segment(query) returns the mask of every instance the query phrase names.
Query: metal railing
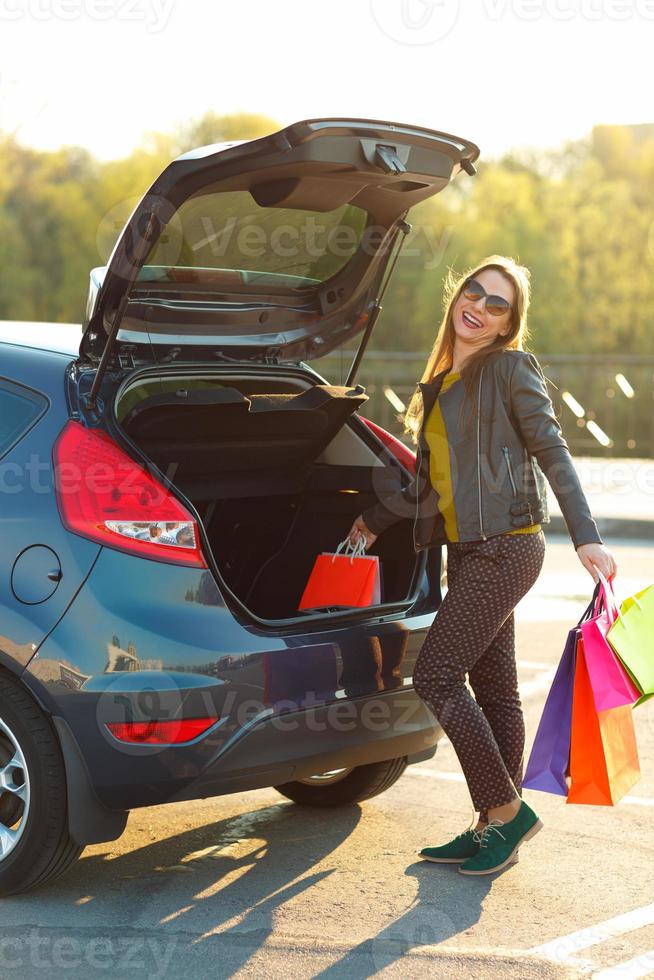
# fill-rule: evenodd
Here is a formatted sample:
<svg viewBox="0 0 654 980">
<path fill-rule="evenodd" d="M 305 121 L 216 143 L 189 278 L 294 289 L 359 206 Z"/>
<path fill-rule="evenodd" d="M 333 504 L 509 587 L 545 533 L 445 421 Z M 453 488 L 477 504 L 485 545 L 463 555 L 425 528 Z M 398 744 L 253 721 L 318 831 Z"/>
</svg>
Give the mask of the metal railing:
<svg viewBox="0 0 654 980">
<path fill-rule="evenodd" d="M 634 355 L 566 354 L 535 354 L 547 379 L 550 396 L 572 454 L 610 458 L 617 457 L 654 458 L 654 357 Z M 366 351 L 356 380 L 365 386 L 370 400 L 360 411 L 411 446 L 409 437 L 403 435 L 397 398 L 406 406 L 424 369 L 427 352 L 383 351 Z M 329 383 L 344 384 L 355 350 L 335 351 L 310 363 Z"/>
</svg>

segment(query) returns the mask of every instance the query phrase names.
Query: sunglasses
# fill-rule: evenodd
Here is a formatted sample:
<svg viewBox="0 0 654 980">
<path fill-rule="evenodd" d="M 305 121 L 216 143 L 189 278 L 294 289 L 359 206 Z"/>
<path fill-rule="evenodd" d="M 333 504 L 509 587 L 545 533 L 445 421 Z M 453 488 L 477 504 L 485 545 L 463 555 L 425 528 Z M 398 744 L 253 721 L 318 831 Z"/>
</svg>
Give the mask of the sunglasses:
<svg viewBox="0 0 654 980">
<path fill-rule="evenodd" d="M 504 298 L 499 296 L 487 294 L 483 286 L 474 278 L 470 278 L 465 281 L 462 293 L 466 299 L 475 302 L 484 297 L 486 298 L 486 310 L 491 314 L 495 316 L 499 316 L 511 310 L 511 304 Z"/>
</svg>

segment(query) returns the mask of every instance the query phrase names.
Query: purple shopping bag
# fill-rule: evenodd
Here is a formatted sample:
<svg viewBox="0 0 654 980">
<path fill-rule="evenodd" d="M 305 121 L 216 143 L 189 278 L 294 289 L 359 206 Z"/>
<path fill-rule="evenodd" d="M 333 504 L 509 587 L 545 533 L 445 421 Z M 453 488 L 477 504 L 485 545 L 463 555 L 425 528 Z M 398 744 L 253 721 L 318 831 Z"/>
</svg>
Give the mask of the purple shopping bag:
<svg viewBox="0 0 654 980">
<path fill-rule="evenodd" d="M 576 645 L 579 628 L 575 627 L 569 631 L 563 654 L 545 704 L 522 783 L 522 787 L 567 796 L 568 788 L 565 777 L 568 766 L 572 717 L 572 703 L 576 658 Z"/>
<path fill-rule="evenodd" d="M 598 582 L 590 603 L 582 615 L 578 624 L 569 631 L 563 653 L 545 703 L 521 787 L 567 796 L 568 788 L 566 777 L 568 770 L 571 735 L 573 693 L 576 662 L 577 639 L 581 632 L 580 626 L 592 613 L 600 586 Z"/>
</svg>

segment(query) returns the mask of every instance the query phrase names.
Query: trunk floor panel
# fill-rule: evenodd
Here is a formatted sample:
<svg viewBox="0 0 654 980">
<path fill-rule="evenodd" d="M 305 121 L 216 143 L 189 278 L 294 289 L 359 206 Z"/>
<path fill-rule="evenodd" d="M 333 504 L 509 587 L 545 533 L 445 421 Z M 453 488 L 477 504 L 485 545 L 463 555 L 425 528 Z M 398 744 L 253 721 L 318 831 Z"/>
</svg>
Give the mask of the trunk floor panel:
<svg viewBox="0 0 654 980">
<path fill-rule="evenodd" d="M 267 619 L 291 617 L 297 613 L 300 600 L 317 556 L 323 552 L 334 552 L 363 508 L 357 498 L 355 507 L 351 494 L 314 493 L 310 496 L 269 497 L 263 508 L 260 498 L 218 501 L 207 531 L 215 559 L 230 588 L 253 613 Z M 407 596 L 416 559 L 413 549 L 402 529 L 396 526 L 386 532 L 366 554 L 379 554 L 382 583 L 382 602 L 399 601 Z"/>
</svg>

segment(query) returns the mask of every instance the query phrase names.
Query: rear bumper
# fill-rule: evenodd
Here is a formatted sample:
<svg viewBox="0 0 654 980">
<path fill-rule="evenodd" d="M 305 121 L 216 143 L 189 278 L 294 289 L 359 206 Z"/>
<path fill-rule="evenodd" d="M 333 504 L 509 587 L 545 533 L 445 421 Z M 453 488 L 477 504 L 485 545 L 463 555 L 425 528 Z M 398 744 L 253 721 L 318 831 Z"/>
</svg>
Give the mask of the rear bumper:
<svg viewBox="0 0 654 980">
<path fill-rule="evenodd" d="M 77 790 L 73 804 L 85 809 L 84 800 L 92 799 L 100 808 L 115 812 L 144 806 L 209 797 L 272 786 L 332 769 L 356 766 L 406 756 L 411 763 L 432 757 L 443 730 L 410 686 L 393 691 L 257 718 L 218 747 L 210 735 L 188 746 L 167 746 L 123 745 L 107 739 L 98 740 L 94 711 L 88 711 L 87 725 L 80 727 L 78 718 L 69 725 L 59 719 L 58 729 L 66 728 L 67 737 L 61 741 L 67 772 L 76 774 Z M 93 743 L 93 774 L 86 768 L 88 784 L 80 788 L 80 760 L 85 753 L 88 759 L 89 742 Z M 85 813 L 76 814 L 78 824 L 86 826 Z"/>
<path fill-rule="evenodd" d="M 196 779 L 174 796 L 174 800 L 192 799 L 278 785 L 282 783 L 338 768 L 358 766 L 406 756 L 410 763 L 432 758 L 443 731 L 411 686 L 365 698 L 336 702 L 307 710 L 286 713 L 262 720 L 230 746 Z"/>
</svg>

